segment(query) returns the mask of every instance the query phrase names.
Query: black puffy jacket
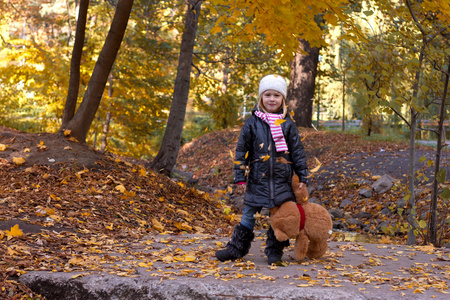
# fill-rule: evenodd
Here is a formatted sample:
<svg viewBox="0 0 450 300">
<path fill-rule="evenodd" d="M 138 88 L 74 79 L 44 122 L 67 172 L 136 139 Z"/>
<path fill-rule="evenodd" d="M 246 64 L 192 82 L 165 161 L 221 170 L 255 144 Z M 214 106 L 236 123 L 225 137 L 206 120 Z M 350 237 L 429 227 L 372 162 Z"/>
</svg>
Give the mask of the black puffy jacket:
<svg viewBox="0 0 450 300">
<path fill-rule="evenodd" d="M 300 182 L 307 182 L 308 171 L 304 149 L 297 127 L 291 118 L 287 116 L 281 126 L 288 148 L 288 152 L 276 152 L 275 144 L 273 140 L 269 125 L 254 114 L 255 110 L 253 110 L 252 115 L 245 123 L 242 128 L 236 149 L 235 178 L 234 179 L 235 183 L 246 181 L 247 185 L 245 194 L 244 203 L 249 206 L 270 208 L 278 206 L 287 201 L 296 201 L 291 186 L 293 171 L 299 176 Z M 247 177 L 245 169 L 247 165 L 249 169 Z"/>
</svg>

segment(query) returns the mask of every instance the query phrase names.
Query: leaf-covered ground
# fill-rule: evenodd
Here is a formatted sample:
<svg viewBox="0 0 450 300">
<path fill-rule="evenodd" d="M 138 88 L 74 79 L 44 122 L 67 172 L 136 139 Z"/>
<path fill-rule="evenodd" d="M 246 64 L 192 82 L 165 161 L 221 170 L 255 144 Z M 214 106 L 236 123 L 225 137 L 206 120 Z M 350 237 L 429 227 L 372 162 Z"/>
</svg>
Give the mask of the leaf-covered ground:
<svg viewBox="0 0 450 300">
<path fill-rule="evenodd" d="M 163 233 L 172 234 L 190 233 L 228 236 L 239 218 L 239 211 L 229 208 L 230 200 L 240 196 L 233 186 L 232 154 L 240 131 L 231 129 L 210 133 L 184 146 L 180 152 L 177 168 L 192 172 L 199 181 L 195 187 L 151 172 L 134 160 L 102 154 L 85 145 L 51 134 L 28 134 L 0 127 L 0 278 L 0 299 L 11 299 L 34 294 L 29 289 L 13 280 L 19 275 L 32 270 L 63 272 L 105 269 L 108 264 L 110 273 L 131 275 L 133 269 L 116 263 L 121 258 L 113 254 L 132 255 L 132 244 L 150 242 L 147 237 Z M 404 243 L 404 233 L 399 225 L 403 220 L 398 214 L 380 215 L 380 209 L 394 203 L 406 194 L 401 180 L 392 192 L 366 199 L 358 198 L 358 190 L 374 182 L 375 171 L 392 170 L 391 174 L 398 179 L 403 178 L 404 156 L 408 146 L 404 143 L 368 142 L 355 135 L 303 130 L 301 134 L 308 154 L 310 167 L 315 167 L 319 160 L 321 167 L 311 179 L 310 186 L 316 189 L 313 194 L 328 209 L 337 208 L 344 199 L 352 199 L 352 204 L 345 207 L 346 215 L 359 211 L 370 213 L 371 218 L 362 219 L 363 225 L 348 224 L 349 218 L 342 218 L 342 224 L 350 231 L 379 233 L 378 225 L 388 220 L 397 233 L 393 236 L 376 236 L 385 243 Z M 429 204 L 429 187 L 423 182 L 418 198 L 418 212 L 424 212 Z M 177 258 L 188 262 L 193 256 L 182 252 Z M 154 259 L 162 261 L 168 257 L 166 253 L 155 254 Z M 258 225 L 260 229 L 267 226 L 267 219 L 263 215 Z M 443 243 L 449 240 L 447 229 L 446 235 L 441 233 Z M 332 239 L 339 240 L 341 233 L 336 233 Z M 398 155 L 395 160 L 384 154 Z M 210 255 L 203 250 L 196 255 Z M 384 164 L 379 165 L 379 157 L 385 160 Z"/>
<path fill-rule="evenodd" d="M 310 169 L 320 168 L 310 177 L 309 186 L 312 192 L 310 196 L 314 198 L 329 210 L 340 209 L 344 215 L 337 223 L 338 228 L 353 232 L 376 235 L 383 234 L 382 228 L 391 233 L 391 237 L 386 237 L 394 240 L 398 243 L 405 243 L 406 221 L 403 212 L 409 207 L 397 205 L 404 202 L 408 194 L 409 144 L 404 141 L 370 141 L 358 135 L 338 132 L 318 131 L 311 129 L 300 129 Z M 230 202 L 242 196 L 232 183 L 234 174 L 233 167 L 234 148 L 239 136 L 240 129 L 229 129 L 211 133 L 184 145 L 179 154 L 177 167 L 194 173 L 199 185 L 226 190 L 232 187 L 233 193 L 228 194 Z M 427 221 L 431 198 L 432 162 L 436 156 L 433 148 L 416 145 L 416 211 L 420 220 Z M 450 212 L 448 200 L 439 199 L 438 210 L 439 235 L 442 246 L 450 241 L 450 237 L 448 220 Z M 393 189 L 386 193 L 376 194 L 369 198 L 360 197 L 359 192 L 363 189 L 372 190 L 371 185 L 381 176 L 387 174 L 397 180 Z M 441 158 L 441 167 L 449 168 L 449 152 L 443 152 Z M 419 243 L 423 241 L 426 230 L 422 229 L 417 237 Z"/>
<path fill-rule="evenodd" d="M 71 271 L 77 263 L 72 264 L 75 255 L 81 256 L 103 249 L 112 249 L 140 239 L 150 234 L 191 232 L 207 234 L 215 233 L 219 227 L 226 235 L 232 226 L 232 218 L 223 214 L 224 209 L 218 195 L 205 193 L 145 169 L 141 166 L 98 153 L 89 147 L 52 134 L 33 135 L 3 128 L 0 132 L 0 242 L 0 286 L 6 287 L 0 291 L 0 299 L 6 299 L 20 289 L 26 290 L 26 287 L 18 286 L 8 278 L 30 270 Z"/>
</svg>

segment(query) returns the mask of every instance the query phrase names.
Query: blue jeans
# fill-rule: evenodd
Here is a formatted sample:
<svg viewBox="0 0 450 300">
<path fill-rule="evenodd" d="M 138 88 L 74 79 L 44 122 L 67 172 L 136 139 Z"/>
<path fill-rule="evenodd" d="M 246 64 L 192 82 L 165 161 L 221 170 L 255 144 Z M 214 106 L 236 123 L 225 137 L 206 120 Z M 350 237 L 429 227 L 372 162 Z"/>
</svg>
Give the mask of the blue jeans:
<svg viewBox="0 0 450 300">
<path fill-rule="evenodd" d="M 247 204 L 244 208 L 240 224 L 252 230 L 254 229 L 255 223 L 256 220 L 254 216 L 257 212 L 259 213 L 262 209 L 262 207 L 257 207 L 247 206 Z"/>
</svg>

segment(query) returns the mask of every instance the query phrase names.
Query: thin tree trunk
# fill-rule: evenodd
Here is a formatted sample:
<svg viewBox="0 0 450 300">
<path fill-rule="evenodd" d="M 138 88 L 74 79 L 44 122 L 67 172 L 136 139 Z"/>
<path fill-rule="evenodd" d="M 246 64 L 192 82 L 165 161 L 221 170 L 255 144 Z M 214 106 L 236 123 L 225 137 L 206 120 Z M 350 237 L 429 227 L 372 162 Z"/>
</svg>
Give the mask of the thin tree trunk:
<svg viewBox="0 0 450 300">
<path fill-rule="evenodd" d="M 416 241 L 416 236 L 414 232 L 417 226 L 417 219 L 416 215 L 415 202 L 415 185 L 414 181 L 415 165 L 415 135 L 417 119 L 417 115 L 415 110 L 411 107 L 410 114 L 411 112 L 410 129 L 410 136 L 409 167 L 409 175 L 408 173 L 409 185 L 410 196 L 409 203 L 409 213 L 408 220 L 410 225 L 408 229 L 407 245 L 414 245 Z"/>
<path fill-rule="evenodd" d="M 438 126 L 437 147 L 434 172 L 433 189 L 432 197 L 430 206 L 429 229 L 429 237 L 430 241 L 434 246 L 438 247 L 437 236 L 437 204 L 438 184 L 437 175 L 439 171 L 440 165 L 440 157 L 442 149 L 442 138 L 445 133 L 443 129 L 443 125 L 445 116 L 445 106 L 448 87 L 450 72 L 450 56 L 448 57 L 447 72 L 445 78 L 443 94 L 441 100 L 439 121 Z M 445 177 L 444 180 L 445 183 Z"/>
<path fill-rule="evenodd" d="M 107 143 L 107 137 L 108 135 L 111 118 L 111 113 L 109 110 L 106 115 L 105 120 L 102 131 L 101 144 L 100 149 L 101 153 L 106 151 Z M 110 74 L 109 79 L 108 95 L 108 99 L 112 99 L 114 89 L 113 88 L 113 78 L 112 74 Z"/>
<path fill-rule="evenodd" d="M 407 245 L 414 245 L 416 242 L 416 237 L 415 230 L 417 227 L 417 217 L 416 213 L 415 192 L 414 174 L 415 172 L 415 136 L 417 124 L 417 118 L 418 114 L 415 109 L 411 107 L 410 112 L 411 112 L 410 133 L 410 143 L 409 172 L 408 176 L 409 180 L 409 189 L 411 194 L 409 201 L 409 212 L 410 210 L 409 219 L 410 225 L 408 230 Z M 417 98 L 419 87 L 421 68 L 424 57 L 425 43 L 423 43 L 420 53 L 419 58 L 419 65 L 415 75 L 415 81 L 413 87 L 413 92 L 412 96 L 413 102 Z"/>
<path fill-rule="evenodd" d="M 78 96 L 80 80 L 80 67 L 83 47 L 84 43 L 87 14 L 89 4 L 89 0 L 81 0 L 77 17 L 77 23 L 76 30 L 75 41 L 72 53 L 70 73 L 69 86 L 62 119 L 62 126 L 64 126 L 73 118 L 75 111 Z"/>
<path fill-rule="evenodd" d="M 342 95 L 342 131 L 345 131 L 345 92 L 346 78 L 345 73 L 344 71 L 343 78 Z"/>
<path fill-rule="evenodd" d="M 308 54 L 303 54 L 300 50 L 296 53 L 294 58 L 290 65 L 290 81 L 287 94 L 287 102 L 290 108 L 294 113 L 293 117 L 297 125 L 298 126 L 312 128 L 312 100 L 314 96 L 315 84 L 315 80 L 317 73 L 317 69 L 319 53 L 319 49 L 315 47 L 311 48 L 308 42 L 301 39 L 300 42 L 300 48 Z"/>
<path fill-rule="evenodd" d="M 103 154 L 106 150 L 107 144 L 107 136 L 109 131 L 109 127 L 111 119 L 111 113 L 109 110 L 106 115 L 104 125 L 102 131 L 101 143 L 100 150 Z"/>
<path fill-rule="evenodd" d="M 190 82 L 190 77 L 192 62 L 192 58 L 198 21 L 202 0 L 189 0 L 186 16 L 184 33 L 183 32 L 176 78 L 175 83 L 172 102 L 168 120 L 165 132 L 159 152 L 153 161 L 149 164 L 150 168 L 167 175 L 170 175 L 176 162 L 181 142 L 183 128 L 189 92 Z"/>
<path fill-rule="evenodd" d="M 113 65 L 121 44 L 127 25 L 133 4 L 133 0 L 119 0 L 113 20 L 108 34 L 95 66 L 90 80 L 82 102 L 75 115 L 66 126 L 62 126 L 60 131 L 67 129 L 71 130 L 71 135 L 81 142 L 85 142 L 88 131 L 97 111 L 103 94 L 108 77 Z"/>
</svg>

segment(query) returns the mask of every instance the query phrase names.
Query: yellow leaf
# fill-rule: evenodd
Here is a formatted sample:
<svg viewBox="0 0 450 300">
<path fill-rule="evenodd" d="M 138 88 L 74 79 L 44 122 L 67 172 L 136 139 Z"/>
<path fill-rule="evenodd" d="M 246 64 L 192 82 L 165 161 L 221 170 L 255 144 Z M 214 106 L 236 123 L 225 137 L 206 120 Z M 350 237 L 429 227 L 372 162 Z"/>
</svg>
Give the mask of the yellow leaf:
<svg viewBox="0 0 450 300">
<path fill-rule="evenodd" d="M 117 190 L 123 193 L 127 190 L 126 189 L 123 185 L 118 185 L 114 188 Z"/>
<path fill-rule="evenodd" d="M 14 256 L 14 255 L 18 254 L 18 252 L 13 250 L 14 249 L 12 249 L 8 247 L 7 250 L 7 251 L 10 256 Z"/>
<path fill-rule="evenodd" d="M 178 182 L 178 185 L 183 188 L 186 186 L 181 182 Z"/>
<path fill-rule="evenodd" d="M 88 172 L 88 169 L 85 169 L 76 173 L 80 175 Z"/>
<path fill-rule="evenodd" d="M 5 236 L 3 231 L 0 230 L 0 239 L 1 241 L 4 237 Z"/>
<path fill-rule="evenodd" d="M 192 229 L 192 227 L 188 224 L 185 222 L 181 223 L 183 222 L 174 222 L 174 224 L 178 229 L 183 230 L 191 231 Z"/>
<path fill-rule="evenodd" d="M 294 111 L 290 111 L 290 115 L 293 117 L 295 115 Z"/>
<path fill-rule="evenodd" d="M 392 242 L 389 236 L 382 236 L 381 239 L 380 239 L 377 241 L 381 244 L 391 244 Z"/>
<path fill-rule="evenodd" d="M 418 293 L 422 294 L 423 292 L 421 289 L 417 288 L 418 289 L 414 290 L 413 294 L 414 292 L 414 294 Z"/>
<path fill-rule="evenodd" d="M 211 34 L 213 35 L 218 33 L 222 31 L 222 28 L 220 26 L 216 26 L 211 29 Z"/>
<path fill-rule="evenodd" d="M 245 155 L 245 159 L 247 159 L 249 154 L 248 150 Z"/>
<path fill-rule="evenodd" d="M 0 144 L 0 151 L 5 151 L 7 147 L 6 145 L 2 144 Z"/>
<path fill-rule="evenodd" d="M 84 276 L 86 275 L 82 273 L 78 274 L 76 274 L 72 276 L 71 275 L 71 279 L 73 279 Z"/>
<path fill-rule="evenodd" d="M 67 136 L 69 136 L 71 134 L 71 130 L 67 129 L 64 130 L 64 135 Z"/>
<path fill-rule="evenodd" d="M 424 246 L 420 246 L 416 247 L 418 248 L 418 250 L 428 253 L 432 253 L 436 250 L 435 249 L 433 245 L 428 245 Z"/>
<path fill-rule="evenodd" d="M 60 222 L 61 221 L 61 217 L 57 215 L 49 215 L 49 218 L 53 219 L 55 222 Z"/>
<path fill-rule="evenodd" d="M 231 149 L 230 151 L 229 149 L 230 156 L 234 161 L 234 155 Z"/>
<path fill-rule="evenodd" d="M 186 211 L 181 209 L 177 209 L 176 212 L 185 216 L 189 216 L 189 213 Z"/>
<path fill-rule="evenodd" d="M 261 157 L 263 160 L 263 161 L 267 161 L 270 157 L 269 155 L 265 155 L 267 156 Z"/>
<path fill-rule="evenodd" d="M 315 157 L 314 157 L 317 164 L 317 166 L 309 171 L 312 173 L 313 173 L 317 172 L 320 168 L 321 166 L 321 162 Z"/>
<path fill-rule="evenodd" d="M 6 230 L 6 232 L 7 236 L 11 237 L 15 237 L 22 236 L 23 234 L 22 230 L 19 229 L 19 225 L 17 224 L 13 226 L 10 231 Z"/>
<path fill-rule="evenodd" d="M 279 126 L 283 123 L 287 121 L 284 119 L 278 119 L 276 120 L 275 120 L 274 124 L 275 126 Z"/>
<path fill-rule="evenodd" d="M 239 161 L 234 161 L 234 164 L 239 165 L 242 163 Z"/>
<path fill-rule="evenodd" d="M 152 221 L 152 228 L 161 232 L 164 231 L 164 227 L 157 219 L 153 218 Z"/>
<path fill-rule="evenodd" d="M 13 157 L 13 162 L 17 165 L 21 165 L 25 163 L 25 159 L 22 157 Z"/>
<path fill-rule="evenodd" d="M 36 145 L 39 149 L 44 150 L 47 148 L 44 144 L 43 140 L 42 142 L 41 140 L 40 143 Z"/>
<path fill-rule="evenodd" d="M 196 257 L 195 256 L 187 255 L 186 257 L 185 255 L 184 261 L 187 262 L 192 262 L 196 260 Z"/>
<path fill-rule="evenodd" d="M 31 150 L 29 148 L 25 148 L 24 151 L 24 153 L 29 153 Z"/>
</svg>

